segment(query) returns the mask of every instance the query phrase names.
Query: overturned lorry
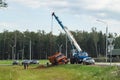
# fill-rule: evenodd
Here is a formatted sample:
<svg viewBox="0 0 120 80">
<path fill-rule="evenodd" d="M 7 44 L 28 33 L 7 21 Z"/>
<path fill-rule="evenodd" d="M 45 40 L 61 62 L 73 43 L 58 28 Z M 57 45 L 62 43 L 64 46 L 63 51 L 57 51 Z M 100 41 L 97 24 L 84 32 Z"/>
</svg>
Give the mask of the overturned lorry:
<svg viewBox="0 0 120 80">
<path fill-rule="evenodd" d="M 59 52 L 57 52 L 53 55 L 48 57 L 49 60 L 52 65 L 67 64 L 69 61 L 66 56 Z"/>
</svg>

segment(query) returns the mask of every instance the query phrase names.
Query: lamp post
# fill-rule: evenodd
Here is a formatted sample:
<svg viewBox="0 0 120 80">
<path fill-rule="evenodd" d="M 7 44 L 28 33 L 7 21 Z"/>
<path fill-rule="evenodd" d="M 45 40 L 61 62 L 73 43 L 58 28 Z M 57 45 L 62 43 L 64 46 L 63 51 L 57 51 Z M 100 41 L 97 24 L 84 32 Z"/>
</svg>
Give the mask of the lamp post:
<svg viewBox="0 0 120 80">
<path fill-rule="evenodd" d="M 108 40 L 107 42 L 108 38 L 108 24 L 105 22 L 101 20 L 95 20 L 97 21 L 105 24 L 106 26 L 106 63 L 107 61 L 107 50 Z"/>
</svg>

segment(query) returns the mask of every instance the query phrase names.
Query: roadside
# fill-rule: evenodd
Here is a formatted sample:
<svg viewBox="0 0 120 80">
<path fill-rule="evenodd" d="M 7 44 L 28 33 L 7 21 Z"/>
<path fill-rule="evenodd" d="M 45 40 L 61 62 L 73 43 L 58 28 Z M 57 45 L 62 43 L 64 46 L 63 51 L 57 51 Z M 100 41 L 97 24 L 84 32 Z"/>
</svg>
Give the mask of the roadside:
<svg viewBox="0 0 120 80">
<path fill-rule="evenodd" d="M 112 63 L 106 62 L 108 63 L 104 62 L 96 62 L 95 65 L 99 65 L 103 66 L 101 65 L 106 66 L 120 66 L 120 63 L 116 62 L 118 63 Z"/>
</svg>

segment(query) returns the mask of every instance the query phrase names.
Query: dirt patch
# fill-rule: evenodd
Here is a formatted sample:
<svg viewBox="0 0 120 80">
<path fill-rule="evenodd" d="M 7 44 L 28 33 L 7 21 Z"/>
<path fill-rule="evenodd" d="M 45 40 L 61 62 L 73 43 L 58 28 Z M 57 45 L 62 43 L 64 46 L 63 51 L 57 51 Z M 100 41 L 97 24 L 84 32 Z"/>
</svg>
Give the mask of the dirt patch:
<svg viewBox="0 0 120 80">
<path fill-rule="evenodd" d="M 37 69 L 43 69 L 48 68 L 44 65 L 39 65 L 39 66 L 35 68 Z"/>
</svg>

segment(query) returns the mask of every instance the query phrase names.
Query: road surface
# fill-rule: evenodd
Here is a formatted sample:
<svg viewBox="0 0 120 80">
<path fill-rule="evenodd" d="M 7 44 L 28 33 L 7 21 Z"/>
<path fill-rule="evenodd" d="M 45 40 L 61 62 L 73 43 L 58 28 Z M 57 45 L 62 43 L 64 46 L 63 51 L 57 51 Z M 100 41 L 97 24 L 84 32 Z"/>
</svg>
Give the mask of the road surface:
<svg viewBox="0 0 120 80">
<path fill-rule="evenodd" d="M 96 62 L 95 65 L 99 65 L 103 66 L 101 65 L 105 66 L 103 65 L 108 66 L 120 66 L 120 63 L 110 63 L 106 62 L 108 63 L 104 62 Z"/>
</svg>

